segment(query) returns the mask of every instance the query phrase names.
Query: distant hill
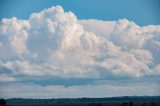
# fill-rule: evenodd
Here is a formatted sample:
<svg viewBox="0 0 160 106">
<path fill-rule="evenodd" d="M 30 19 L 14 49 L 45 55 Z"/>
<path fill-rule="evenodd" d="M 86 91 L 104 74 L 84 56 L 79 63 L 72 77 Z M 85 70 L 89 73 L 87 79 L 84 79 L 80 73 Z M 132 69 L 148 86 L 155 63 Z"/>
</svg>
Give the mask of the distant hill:
<svg viewBox="0 0 160 106">
<path fill-rule="evenodd" d="M 100 103 L 104 104 L 109 103 L 114 103 L 119 104 L 125 102 L 131 102 L 131 101 L 135 103 L 145 103 L 143 102 L 149 103 L 153 102 L 158 103 L 160 103 L 160 96 L 139 96 L 141 97 L 137 96 L 124 96 L 122 97 L 117 97 L 101 98 L 67 98 L 51 99 L 28 99 L 18 98 L 6 99 L 7 103 L 8 106 L 20 106 L 27 105 L 25 106 L 38 105 L 52 105 L 56 106 L 53 104 L 83 104 Z"/>
</svg>

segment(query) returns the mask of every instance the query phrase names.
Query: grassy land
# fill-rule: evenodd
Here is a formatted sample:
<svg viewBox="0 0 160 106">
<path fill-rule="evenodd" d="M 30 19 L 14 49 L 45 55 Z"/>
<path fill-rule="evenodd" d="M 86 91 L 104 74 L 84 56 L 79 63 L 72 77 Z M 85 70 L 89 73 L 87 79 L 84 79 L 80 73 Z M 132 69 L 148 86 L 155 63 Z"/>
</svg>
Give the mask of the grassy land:
<svg viewBox="0 0 160 106">
<path fill-rule="evenodd" d="M 112 102 L 102 103 L 100 104 L 96 103 L 92 102 L 94 103 L 70 103 L 64 104 L 66 103 L 61 103 L 47 104 L 42 104 L 44 105 L 39 104 L 33 105 L 28 105 L 31 106 L 122 106 L 122 103 L 124 102 Z M 154 102 L 154 104 L 155 105 L 151 104 L 151 102 L 145 102 L 145 105 L 144 102 L 133 102 L 134 104 L 132 106 L 160 106 L 160 102 Z M 22 105 L 6 105 L 9 106 L 29 106 L 24 104 Z M 130 106 L 129 104 L 128 106 Z"/>
<path fill-rule="evenodd" d="M 83 98 L 67 99 L 21 99 L 23 98 L 15 99 L 8 99 L 7 102 L 7 106 L 160 106 L 160 96 L 155 96 L 153 97 L 121 97 L 105 98 Z M 129 104 L 123 105 L 124 102 L 127 103 Z"/>
</svg>

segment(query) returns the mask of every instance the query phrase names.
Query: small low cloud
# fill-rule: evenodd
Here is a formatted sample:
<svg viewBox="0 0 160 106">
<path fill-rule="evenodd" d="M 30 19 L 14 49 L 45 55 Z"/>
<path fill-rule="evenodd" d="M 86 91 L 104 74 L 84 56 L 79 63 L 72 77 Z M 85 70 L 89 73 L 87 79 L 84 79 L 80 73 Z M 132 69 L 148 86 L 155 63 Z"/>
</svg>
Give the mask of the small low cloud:
<svg viewBox="0 0 160 106">
<path fill-rule="evenodd" d="M 0 82 L 6 82 L 10 81 L 8 82 L 15 81 L 15 78 L 14 78 L 10 76 L 4 75 L 0 75 Z"/>
</svg>

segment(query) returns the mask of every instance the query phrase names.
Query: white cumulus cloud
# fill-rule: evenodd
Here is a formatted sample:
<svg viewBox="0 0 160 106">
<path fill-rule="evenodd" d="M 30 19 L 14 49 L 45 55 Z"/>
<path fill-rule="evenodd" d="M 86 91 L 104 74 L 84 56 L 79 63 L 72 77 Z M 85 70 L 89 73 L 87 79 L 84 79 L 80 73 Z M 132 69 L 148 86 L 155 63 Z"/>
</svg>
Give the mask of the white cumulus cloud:
<svg viewBox="0 0 160 106">
<path fill-rule="evenodd" d="M 49 76 L 53 77 L 74 78 L 105 78 L 110 77 L 117 78 L 122 77 L 133 78 L 137 78 L 142 77 L 146 75 L 158 75 L 160 74 L 158 70 L 160 63 L 160 26 L 147 26 L 141 27 L 130 21 L 126 19 L 122 19 L 117 21 L 113 21 L 89 20 L 78 20 L 76 16 L 71 12 L 65 12 L 61 6 L 55 6 L 44 10 L 38 13 L 34 13 L 30 15 L 29 19 L 23 20 L 15 18 L 7 19 L 2 19 L 0 23 L 0 58 L 1 62 L 0 67 L 4 67 L 11 70 L 11 75 L 40 76 L 45 77 Z"/>
</svg>

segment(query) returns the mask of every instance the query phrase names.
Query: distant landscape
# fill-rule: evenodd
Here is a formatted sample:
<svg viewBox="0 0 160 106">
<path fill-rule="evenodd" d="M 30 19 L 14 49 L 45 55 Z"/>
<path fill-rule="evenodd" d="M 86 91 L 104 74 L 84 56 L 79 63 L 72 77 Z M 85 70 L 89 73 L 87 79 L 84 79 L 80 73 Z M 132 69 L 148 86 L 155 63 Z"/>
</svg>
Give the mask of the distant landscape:
<svg viewBox="0 0 160 106">
<path fill-rule="evenodd" d="M 16 98 L 6 99 L 6 106 L 160 106 L 160 96 L 128 96 L 122 96 L 124 97 L 119 97 L 101 98 L 68 98 L 46 99 L 30 99 Z"/>
</svg>

